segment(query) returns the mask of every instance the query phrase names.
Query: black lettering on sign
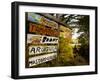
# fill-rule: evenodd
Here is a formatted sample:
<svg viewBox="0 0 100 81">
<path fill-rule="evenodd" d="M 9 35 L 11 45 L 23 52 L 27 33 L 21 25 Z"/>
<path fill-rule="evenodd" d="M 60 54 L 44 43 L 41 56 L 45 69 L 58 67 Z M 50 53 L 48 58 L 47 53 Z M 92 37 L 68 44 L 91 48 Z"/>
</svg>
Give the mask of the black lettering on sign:
<svg viewBox="0 0 100 81">
<path fill-rule="evenodd" d="M 29 55 L 32 55 L 44 53 L 57 52 L 58 48 L 58 46 L 57 45 L 53 46 L 55 45 L 47 46 L 35 46 L 31 45 L 33 46 L 29 46 Z"/>
<path fill-rule="evenodd" d="M 54 43 L 58 43 L 58 38 L 54 37 L 52 37 L 44 36 L 42 42 L 45 43 L 51 43 L 49 42 Z"/>
<path fill-rule="evenodd" d="M 51 44 L 55 44 L 56 43 L 57 45 L 59 38 L 58 37 L 54 37 L 48 36 L 38 35 L 28 34 L 27 37 L 27 43 L 36 44 L 45 44 L 43 43 L 47 44 L 50 43 Z"/>
<path fill-rule="evenodd" d="M 57 53 L 50 53 L 52 54 L 43 55 L 30 58 L 29 59 L 29 67 L 31 67 L 45 62 L 55 59 L 57 57 Z"/>
<path fill-rule="evenodd" d="M 35 48 L 33 48 L 29 51 L 35 53 Z"/>
</svg>

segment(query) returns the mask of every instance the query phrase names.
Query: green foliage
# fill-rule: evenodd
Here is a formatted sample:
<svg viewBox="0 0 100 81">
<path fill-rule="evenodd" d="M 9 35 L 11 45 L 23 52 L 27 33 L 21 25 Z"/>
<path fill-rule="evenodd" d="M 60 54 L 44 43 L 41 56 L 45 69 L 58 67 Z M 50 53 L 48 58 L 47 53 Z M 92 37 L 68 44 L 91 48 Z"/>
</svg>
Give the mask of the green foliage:
<svg viewBox="0 0 100 81">
<path fill-rule="evenodd" d="M 84 17 L 80 19 L 79 24 L 82 26 L 80 27 L 78 32 L 83 32 L 83 34 L 82 34 L 78 37 L 79 41 L 81 44 L 81 46 L 79 50 L 80 55 L 83 56 L 89 63 L 89 16 L 84 16 Z"/>
<path fill-rule="evenodd" d="M 60 41 L 59 45 L 60 43 L 59 48 L 59 57 L 60 55 L 59 59 L 60 58 L 64 61 L 62 62 L 66 62 L 72 59 L 73 57 L 73 51 L 72 47 L 68 41 L 69 41 L 68 37 L 67 39 L 62 37 L 60 37 L 60 39 L 59 43 Z M 71 41 L 71 40 L 70 39 L 70 41 Z"/>
<path fill-rule="evenodd" d="M 85 16 L 80 19 L 79 20 L 78 24 L 80 25 L 80 29 L 79 32 L 85 32 L 85 33 L 89 32 L 89 16 Z"/>
</svg>

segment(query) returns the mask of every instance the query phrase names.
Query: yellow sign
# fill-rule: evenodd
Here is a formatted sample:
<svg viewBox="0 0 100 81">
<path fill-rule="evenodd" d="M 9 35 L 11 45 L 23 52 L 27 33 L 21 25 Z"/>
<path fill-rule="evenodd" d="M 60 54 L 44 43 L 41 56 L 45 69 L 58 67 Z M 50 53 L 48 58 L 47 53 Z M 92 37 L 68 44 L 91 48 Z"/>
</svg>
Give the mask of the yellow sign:
<svg viewBox="0 0 100 81">
<path fill-rule="evenodd" d="M 58 29 L 58 24 L 57 23 L 46 18 L 42 17 L 41 19 L 41 23 L 44 25 L 45 25 L 54 29 Z"/>
</svg>

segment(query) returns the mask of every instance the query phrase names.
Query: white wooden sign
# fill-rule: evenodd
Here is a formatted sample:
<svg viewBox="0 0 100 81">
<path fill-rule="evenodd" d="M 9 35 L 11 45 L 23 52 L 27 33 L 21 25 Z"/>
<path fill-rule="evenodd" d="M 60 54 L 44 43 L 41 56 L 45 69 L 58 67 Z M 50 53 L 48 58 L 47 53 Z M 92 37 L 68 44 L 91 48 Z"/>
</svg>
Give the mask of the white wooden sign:
<svg viewBox="0 0 100 81">
<path fill-rule="evenodd" d="M 57 57 L 57 53 L 52 53 L 48 54 L 39 56 L 31 57 L 29 59 L 29 67 L 31 67 L 45 62 L 55 59 Z"/>
<path fill-rule="evenodd" d="M 27 34 L 27 43 L 31 43 L 35 44 L 39 43 L 37 44 L 57 44 L 59 39 L 58 37 L 54 37 L 50 36 L 39 35 Z"/>
<path fill-rule="evenodd" d="M 29 46 L 29 55 L 35 55 L 39 54 L 44 53 L 57 52 L 58 47 L 56 46 L 58 45 L 52 46 L 54 45 L 50 46 L 38 46 L 40 45 L 36 46 L 32 45 L 33 46 Z"/>
</svg>

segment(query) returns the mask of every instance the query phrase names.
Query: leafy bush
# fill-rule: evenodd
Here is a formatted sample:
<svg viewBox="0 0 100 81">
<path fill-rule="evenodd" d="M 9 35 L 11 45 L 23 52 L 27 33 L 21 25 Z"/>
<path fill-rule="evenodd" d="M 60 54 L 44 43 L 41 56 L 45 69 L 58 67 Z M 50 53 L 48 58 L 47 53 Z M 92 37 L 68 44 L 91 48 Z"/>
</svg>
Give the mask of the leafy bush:
<svg viewBox="0 0 100 81">
<path fill-rule="evenodd" d="M 58 56 L 61 61 L 62 59 L 64 64 L 65 63 L 68 61 L 72 60 L 73 56 L 73 49 L 71 45 L 70 46 L 70 42 L 68 42 L 69 40 L 70 39 L 66 38 L 60 37 L 59 43 L 60 41 L 59 46 L 59 56 Z M 72 40 L 70 40 L 70 41 L 71 41 Z"/>
</svg>

